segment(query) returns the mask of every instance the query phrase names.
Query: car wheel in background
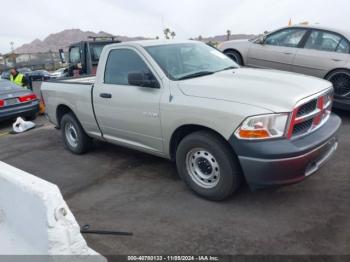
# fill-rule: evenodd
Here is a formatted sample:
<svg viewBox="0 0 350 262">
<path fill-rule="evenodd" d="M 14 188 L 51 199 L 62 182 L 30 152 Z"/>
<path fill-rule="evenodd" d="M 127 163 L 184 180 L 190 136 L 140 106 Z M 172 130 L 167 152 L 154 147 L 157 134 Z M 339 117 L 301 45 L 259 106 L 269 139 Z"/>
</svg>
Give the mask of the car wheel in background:
<svg viewBox="0 0 350 262">
<path fill-rule="evenodd" d="M 91 146 L 92 142 L 92 139 L 86 134 L 81 125 L 74 115 L 73 113 L 70 113 L 66 114 L 62 117 L 60 126 L 62 131 L 62 135 L 66 146 L 72 153 L 77 154 L 82 154 L 88 151 Z"/>
<path fill-rule="evenodd" d="M 224 51 L 224 55 L 225 54 L 238 64 L 241 65 L 243 65 L 243 60 L 239 52 L 232 50 L 226 50 L 228 51 Z"/>
<path fill-rule="evenodd" d="M 217 201 L 222 200 L 230 196 L 239 188 L 241 180 L 239 163 L 226 141 L 214 133 L 207 131 L 198 131 L 187 136 L 182 140 L 178 146 L 176 154 L 176 162 L 178 171 L 181 177 L 184 181 L 194 192 L 203 197 L 208 199 Z"/>
<path fill-rule="evenodd" d="M 328 81 L 332 82 L 334 89 L 334 91 L 335 95 L 344 97 L 349 95 L 350 93 L 350 72 L 349 70 L 341 69 L 340 70 L 336 70 L 328 75 L 326 78 Z"/>
</svg>

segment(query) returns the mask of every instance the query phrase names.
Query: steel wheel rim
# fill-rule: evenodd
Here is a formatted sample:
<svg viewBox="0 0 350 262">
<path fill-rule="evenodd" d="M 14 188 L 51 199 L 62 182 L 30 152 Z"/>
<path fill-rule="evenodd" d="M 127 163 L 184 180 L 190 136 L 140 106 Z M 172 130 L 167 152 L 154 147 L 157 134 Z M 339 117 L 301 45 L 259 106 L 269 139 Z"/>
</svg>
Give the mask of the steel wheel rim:
<svg viewBox="0 0 350 262">
<path fill-rule="evenodd" d="M 78 143 L 78 137 L 77 132 L 73 124 L 71 123 L 67 123 L 65 126 L 65 133 L 68 143 L 73 147 L 77 147 Z"/>
<path fill-rule="evenodd" d="M 329 79 L 333 84 L 334 90 L 336 95 L 343 96 L 348 96 L 350 93 L 350 73 L 343 72 L 341 73 L 337 73 L 333 75 L 330 76 Z"/>
<path fill-rule="evenodd" d="M 215 157 L 208 151 L 204 149 L 200 148 L 195 148 L 188 152 L 186 156 L 186 166 L 187 172 L 190 177 L 194 183 L 203 188 L 212 188 L 216 186 L 219 182 L 220 178 L 220 168 L 218 163 Z"/>
</svg>

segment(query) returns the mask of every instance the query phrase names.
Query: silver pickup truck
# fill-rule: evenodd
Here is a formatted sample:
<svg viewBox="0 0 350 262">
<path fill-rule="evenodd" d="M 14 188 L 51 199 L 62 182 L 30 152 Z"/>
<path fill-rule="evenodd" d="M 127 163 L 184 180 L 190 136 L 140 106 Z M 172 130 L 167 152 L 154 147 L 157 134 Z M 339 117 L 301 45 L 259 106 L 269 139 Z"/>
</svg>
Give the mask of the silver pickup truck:
<svg viewBox="0 0 350 262">
<path fill-rule="evenodd" d="M 284 185 L 299 182 L 314 173 L 330 158 L 337 148 L 336 133 L 341 123 L 340 118 L 331 113 L 333 90 L 331 82 L 297 74 L 268 70 L 241 68 L 233 61 L 217 50 L 200 42 L 190 41 L 163 41 L 159 40 L 121 43 L 106 46 L 102 52 L 96 77 L 77 78 L 43 83 L 42 92 L 49 119 L 61 130 L 65 144 L 70 151 L 76 154 L 85 153 L 90 147 L 93 139 L 98 139 L 145 152 L 176 161 L 178 172 L 187 185 L 200 196 L 213 200 L 225 199 L 238 189 L 244 179 L 253 190 L 260 188 Z"/>
</svg>

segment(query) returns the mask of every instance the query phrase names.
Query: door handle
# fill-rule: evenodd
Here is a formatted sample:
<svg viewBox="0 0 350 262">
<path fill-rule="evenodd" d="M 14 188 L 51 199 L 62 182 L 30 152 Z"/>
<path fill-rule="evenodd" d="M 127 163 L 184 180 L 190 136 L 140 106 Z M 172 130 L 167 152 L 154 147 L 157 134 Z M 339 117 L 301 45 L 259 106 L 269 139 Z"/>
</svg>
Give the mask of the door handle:
<svg viewBox="0 0 350 262">
<path fill-rule="evenodd" d="M 282 52 L 287 55 L 292 55 L 294 53 L 288 52 Z"/>
<path fill-rule="evenodd" d="M 112 98 L 112 94 L 106 93 L 100 93 L 100 97 L 103 98 Z"/>
<path fill-rule="evenodd" d="M 331 59 L 332 61 L 339 62 L 343 60 L 340 59 Z"/>
</svg>

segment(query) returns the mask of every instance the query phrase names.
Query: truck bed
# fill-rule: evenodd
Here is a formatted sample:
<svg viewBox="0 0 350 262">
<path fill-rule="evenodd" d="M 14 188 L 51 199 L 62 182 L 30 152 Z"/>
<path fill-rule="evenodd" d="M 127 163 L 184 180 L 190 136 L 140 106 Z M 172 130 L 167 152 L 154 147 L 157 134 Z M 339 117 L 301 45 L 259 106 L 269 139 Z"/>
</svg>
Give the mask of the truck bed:
<svg viewBox="0 0 350 262">
<path fill-rule="evenodd" d="M 78 119 L 86 132 L 98 135 L 99 131 L 94 115 L 92 99 L 92 90 L 95 78 L 94 76 L 89 76 L 87 77 L 78 77 L 62 79 L 58 80 L 46 81 L 42 83 L 41 90 L 46 106 L 46 111 L 48 112 L 48 116 L 51 122 L 58 126 L 59 126 L 60 122 L 57 111 L 60 107 L 61 104 L 70 109 Z"/>
</svg>

